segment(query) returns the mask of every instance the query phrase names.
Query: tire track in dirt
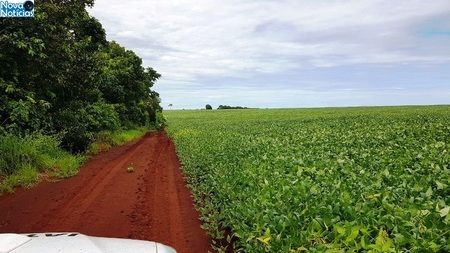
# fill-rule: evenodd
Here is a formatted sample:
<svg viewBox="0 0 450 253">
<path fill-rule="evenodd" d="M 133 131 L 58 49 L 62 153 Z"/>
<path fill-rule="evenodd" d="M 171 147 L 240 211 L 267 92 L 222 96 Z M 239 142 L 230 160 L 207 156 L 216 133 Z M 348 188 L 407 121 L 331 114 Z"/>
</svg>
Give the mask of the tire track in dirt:
<svg viewBox="0 0 450 253">
<path fill-rule="evenodd" d="M 131 157 L 136 153 L 138 148 L 142 145 L 145 140 L 145 138 L 134 144 L 126 153 L 121 154 L 116 158 L 104 164 L 105 169 L 102 170 L 86 182 L 71 198 L 65 201 L 63 206 L 59 207 L 57 211 L 50 216 L 45 226 L 50 228 L 63 226 L 67 221 L 67 217 L 72 217 L 71 222 L 76 223 L 80 223 L 80 219 L 82 219 L 88 208 L 91 207 L 94 201 L 98 200 L 99 195 L 103 194 L 105 190 L 99 191 L 95 189 L 105 189 L 106 187 L 113 179 L 118 177 L 118 173 L 122 174 L 127 167 L 126 164 L 130 164 Z M 38 229 L 41 224 L 38 224 L 38 227 L 34 227 Z"/>
<path fill-rule="evenodd" d="M 139 239 L 157 241 L 171 246 L 181 253 L 186 252 L 199 253 L 211 251 L 210 239 L 200 227 L 199 214 L 193 207 L 192 199 L 183 179 L 173 143 L 164 132 L 148 134 L 141 139 L 125 146 L 115 148 L 92 158 L 81 168 L 77 176 L 55 183 L 44 182 L 32 189 L 18 189 L 15 194 L 0 196 L 0 232 L 8 233 L 49 232 L 80 232 L 88 235 Z M 134 173 L 126 173 L 127 166 L 134 166 Z"/>
</svg>

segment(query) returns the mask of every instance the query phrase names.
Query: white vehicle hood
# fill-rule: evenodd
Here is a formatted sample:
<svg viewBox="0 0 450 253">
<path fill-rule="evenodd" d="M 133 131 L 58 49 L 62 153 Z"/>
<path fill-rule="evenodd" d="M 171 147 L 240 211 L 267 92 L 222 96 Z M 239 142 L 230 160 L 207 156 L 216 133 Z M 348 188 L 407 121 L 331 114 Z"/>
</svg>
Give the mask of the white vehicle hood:
<svg viewBox="0 0 450 253">
<path fill-rule="evenodd" d="M 34 253 L 38 252 L 55 253 L 84 253 L 117 253 L 121 252 L 142 253 L 177 253 L 174 249 L 168 246 L 159 243 L 148 241 L 99 237 L 89 236 L 78 233 L 39 233 L 35 234 L 0 234 L 0 253 Z"/>
</svg>

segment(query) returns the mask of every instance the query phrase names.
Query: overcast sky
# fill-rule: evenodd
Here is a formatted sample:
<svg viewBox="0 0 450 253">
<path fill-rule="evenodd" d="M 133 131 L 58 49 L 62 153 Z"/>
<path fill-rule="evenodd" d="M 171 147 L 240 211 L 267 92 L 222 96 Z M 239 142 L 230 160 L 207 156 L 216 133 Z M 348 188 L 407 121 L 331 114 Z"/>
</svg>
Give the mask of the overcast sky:
<svg viewBox="0 0 450 253">
<path fill-rule="evenodd" d="M 130 0 L 95 0 L 95 7 L 88 11 L 103 24 L 109 40 L 114 40 L 143 58 L 144 66 L 151 66 L 163 76 L 153 88 L 161 95 L 163 108 L 170 104 L 179 109 L 203 108 L 207 103 L 216 108 L 219 104 L 265 108 L 423 104 L 450 104 L 450 4 L 449 0 L 259 0 Z"/>
</svg>

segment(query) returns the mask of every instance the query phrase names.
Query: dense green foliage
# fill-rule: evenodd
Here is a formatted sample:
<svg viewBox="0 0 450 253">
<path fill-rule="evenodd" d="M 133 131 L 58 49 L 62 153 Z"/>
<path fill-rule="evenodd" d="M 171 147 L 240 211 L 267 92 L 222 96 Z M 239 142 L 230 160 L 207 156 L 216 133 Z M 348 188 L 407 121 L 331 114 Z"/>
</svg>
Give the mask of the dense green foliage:
<svg viewBox="0 0 450 253">
<path fill-rule="evenodd" d="M 115 42 L 107 42 L 105 32 L 98 20 L 88 14 L 85 8 L 93 5 L 93 0 L 67 1 L 36 1 L 35 5 L 35 18 L 0 19 L 0 135 L 12 134 L 20 137 L 38 132 L 50 135 L 56 134 L 61 135 L 61 147 L 75 153 L 83 152 L 87 149 L 97 133 L 103 131 L 112 131 L 143 126 L 160 127 L 162 123 L 161 108 L 158 94 L 150 89 L 160 76 L 153 68 L 144 69 L 141 65 L 142 61 L 135 53 L 122 47 Z"/>
<path fill-rule="evenodd" d="M 450 110 L 449 106 L 422 107 L 348 108 L 265 110 L 182 111 L 169 111 L 165 113 L 168 121 L 168 132 L 175 142 L 178 154 L 183 164 L 183 169 L 207 228 L 219 244 L 224 231 L 231 231 L 226 241 L 236 241 L 236 252 L 450 252 L 450 244 Z"/>
</svg>

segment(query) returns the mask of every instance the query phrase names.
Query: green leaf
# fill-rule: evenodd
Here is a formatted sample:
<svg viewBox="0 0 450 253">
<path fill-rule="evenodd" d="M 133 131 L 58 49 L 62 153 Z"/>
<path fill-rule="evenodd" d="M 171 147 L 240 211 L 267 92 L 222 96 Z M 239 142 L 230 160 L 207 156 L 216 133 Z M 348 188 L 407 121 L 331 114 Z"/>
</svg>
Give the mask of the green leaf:
<svg viewBox="0 0 450 253">
<path fill-rule="evenodd" d="M 427 197 L 431 197 L 433 193 L 432 189 L 433 188 L 429 187 L 425 194 Z"/>
<path fill-rule="evenodd" d="M 269 245 L 269 243 L 271 239 L 270 237 L 262 236 L 260 237 L 258 237 L 257 240 L 266 245 Z"/>
<path fill-rule="evenodd" d="M 8 85 L 5 90 L 6 93 L 12 93 L 16 90 L 15 89 L 14 85 Z"/>
<path fill-rule="evenodd" d="M 36 103 L 36 102 L 33 97 L 29 96 L 26 96 L 27 100 L 34 104 Z"/>
<path fill-rule="evenodd" d="M 26 47 L 26 44 L 24 42 L 20 41 L 19 41 L 16 43 L 18 48 L 22 48 Z"/>
<path fill-rule="evenodd" d="M 392 249 L 393 244 L 391 239 L 387 239 L 385 243 L 383 244 L 381 250 L 382 248 L 382 252 L 391 252 L 391 247 Z"/>
<path fill-rule="evenodd" d="M 373 194 L 366 197 L 368 199 L 373 199 L 377 198 L 381 196 L 381 193 L 375 193 L 377 194 Z"/>
<path fill-rule="evenodd" d="M 361 241 L 360 242 L 363 249 L 369 249 L 368 240 L 366 235 L 364 235 L 361 237 Z"/>
<path fill-rule="evenodd" d="M 378 235 L 376 239 L 376 245 L 382 245 L 387 242 L 388 236 L 386 232 L 385 232 L 383 228 L 380 228 L 379 231 Z"/>
<path fill-rule="evenodd" d="M 328 249 L 324 252 L 327 253 L 341 253 L 346 252 L 344 250 L 334 249 Z"/>
<path fill-rule="evenodd" d="M 347 230 L 343 227 L 338 225 L 334 225 L 334 229 L 337 233 L 338 232 L 339 235 L 345 235 L 346 231 Z"/>
<path fill-rule="evenodd" d="M 435 181 L 436 185 L 437 185 L 437 189 L 442 190 L 440 189 L 444 189 L 446 185 L 438 181 Z"/>
<path fill-rule="evenodd" d="M 350 234 L 346 239 L 345 242 L 348 243 L 353 242 L 359 234 L 359 229 L 353 229 L 352 227 L 352 230 Z"/>
<path fill-rule="evenodd" d="M 445 217 L 449 214 L 450 208 L 450 206 L 447 206 L 443 208 L 439 211 L 441 217 Z"/>
</svg>

